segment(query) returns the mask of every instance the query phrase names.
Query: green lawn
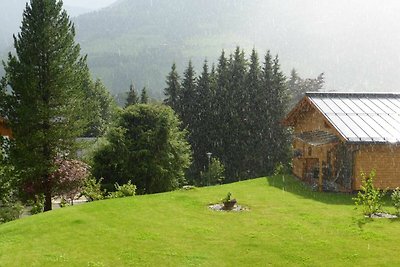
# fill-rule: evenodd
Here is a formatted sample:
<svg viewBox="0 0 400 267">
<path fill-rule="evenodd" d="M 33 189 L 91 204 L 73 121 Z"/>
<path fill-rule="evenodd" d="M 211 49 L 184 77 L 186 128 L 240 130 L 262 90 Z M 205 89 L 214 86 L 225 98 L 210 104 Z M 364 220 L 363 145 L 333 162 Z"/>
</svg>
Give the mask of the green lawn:
<svg viewBox="0 0 400 267">
<path fill-rule="evenodd" d="M 311 192 L 292 178 L 275 177 L 250 180 L 233 184 L 153 195 L 137 196 L 132 198 L 108 200 L 57 210 L 8 223 L 0 226 L 0 266 L 205 266 L 400 266 L 400 255 L 397 250 L 400 233 L 400 221 L 384 219 L 364 219 L 359 210 L 354 210 L 352 195 Z M 240 203 L 249 207 L 250 211 L 235 213 L 216 212 L 208 209 L 207 204 L 218 202 L 229 190 Z"/>
</svg>

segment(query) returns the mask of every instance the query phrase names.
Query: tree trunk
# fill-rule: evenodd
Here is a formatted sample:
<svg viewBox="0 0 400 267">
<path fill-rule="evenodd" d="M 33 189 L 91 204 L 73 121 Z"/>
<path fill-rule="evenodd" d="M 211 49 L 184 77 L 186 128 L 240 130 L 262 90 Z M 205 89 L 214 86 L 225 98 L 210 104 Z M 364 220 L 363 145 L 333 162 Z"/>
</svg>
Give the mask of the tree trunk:
<svg viewBox="0 0 400 267">
<path fill-rule="evenodd" d="M 47 192 L 45 194 L 44 212 L 52 210 L 52 200 L 51 193 Z"/>
</svg>

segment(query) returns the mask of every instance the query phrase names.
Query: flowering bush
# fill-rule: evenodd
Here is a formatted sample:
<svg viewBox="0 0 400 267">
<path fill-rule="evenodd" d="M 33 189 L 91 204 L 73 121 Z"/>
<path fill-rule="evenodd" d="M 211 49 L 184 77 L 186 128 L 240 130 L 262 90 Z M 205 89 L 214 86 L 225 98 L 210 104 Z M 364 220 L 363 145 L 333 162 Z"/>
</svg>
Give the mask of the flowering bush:
<svg viewBox="0 0 400 267">
<path fill-rule="evenodd" d="M 60 159 L 56 159 L 55 164 L 57 167 L 56 171 L 52 174 L 50 178 L 54 184 L 54 194 L 68 200 L 73 204 L 74 199 L 82 190 L 86 180 L 90 174 L 89 170 L 89 166 L 83 162 L 78 160 L 72 160 L 62 159 L 58 158 Z"/>
</svg>

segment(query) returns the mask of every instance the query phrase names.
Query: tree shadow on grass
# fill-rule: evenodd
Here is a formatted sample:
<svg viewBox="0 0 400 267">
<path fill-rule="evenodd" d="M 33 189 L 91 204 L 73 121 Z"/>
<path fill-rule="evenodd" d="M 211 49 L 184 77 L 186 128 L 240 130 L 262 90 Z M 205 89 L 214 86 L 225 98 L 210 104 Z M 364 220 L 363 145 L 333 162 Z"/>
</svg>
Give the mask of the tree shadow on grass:
<svg viewBox="0 0 400 267">
<path fill-rule="evenodd" d="M 303 184 L 302 182 L 295 178 L 291 175 L 278 175 L 276 176 L 266 177 L 269 185 L 280 189 L 297 195 L 306 199 L 310 199 L 324 203 L 328 204 L 339 205 L 354 205 L 354 200 L 351 199 L 355 196 L 354 194 L 344 193 L 320 192 L 315 191 L 308 185 Z"/>
</svg>

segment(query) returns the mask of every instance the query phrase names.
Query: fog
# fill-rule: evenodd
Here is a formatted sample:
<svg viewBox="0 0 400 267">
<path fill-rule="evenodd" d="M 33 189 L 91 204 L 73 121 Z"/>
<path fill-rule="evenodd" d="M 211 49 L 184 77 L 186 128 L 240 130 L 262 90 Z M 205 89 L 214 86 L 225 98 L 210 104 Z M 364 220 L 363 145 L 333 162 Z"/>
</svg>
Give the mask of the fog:
<svg viewBox="0 0 400 267">
<path fill-rule="evenodd" d="M 89 60 L 96 59 L 91 68 L 93 73 L 104 80 L 106 85 L 113 91 L 125 90 L 132 79 L 138 82 L 138 86 L 148 85 L 151 90 L 162 90 L 165 77 L 173 61 L 180 63 L 178 68 L 183 69 L 188 59 L 193 59 L 198 69 L 205 58 L 214 63 L 222 48 L 231 52 L 237 44 L 249 52 L 254 46 L 262 55 L 268 48 L 274 54 L 279 54 L 283 70 L 288 74 L 295 67 L 302 77 L 314 77 L 324 71 L 326 79 L 326 90 L 337 91 L 400 91 L 400 24 L 399 20 L 400 8 L 400 1 L 390 0 L 381 1 L 373 0 L 340 0 L 336 1 L 320 0 L 184 0 L 145 0 L 64 0 L 65 7 L 72 16 L 95 10 L 99 12 L 84 14 L 74 19 L 77 25 L 77 41 L 81 44 L 83 51 L 89 55 Z M 21 18 L 24 0 L 0 1 L 0 23 L 6 27 L 0 28 L 0 51 L 4 51 L 12 43 L 12 33 L 17 31 Z M 153 63 L 154 48 L 157 48 L 164 61 L 155 63 L 158 67 L 145 69 L 145 62 Z M 139 62 L 135 56 L 147 51 L 148 57 Z M 119 70 L 109 64 L 110 57 L 113 61 L 122 60 L 113 63 Z M 159 47 L 173 43 L 174 47 L 170 46 L 163 50 Z M 113 3 L 112 9 L 106 7 Z"/>
<path fill-rule="evenodd" d="M 118 0 L 63 0 L 63 3 L 67 6 L 79 7 L 94 10 L 99 9 L 108 6 L 113 3 L 117 1 Z"/>
</svg>

